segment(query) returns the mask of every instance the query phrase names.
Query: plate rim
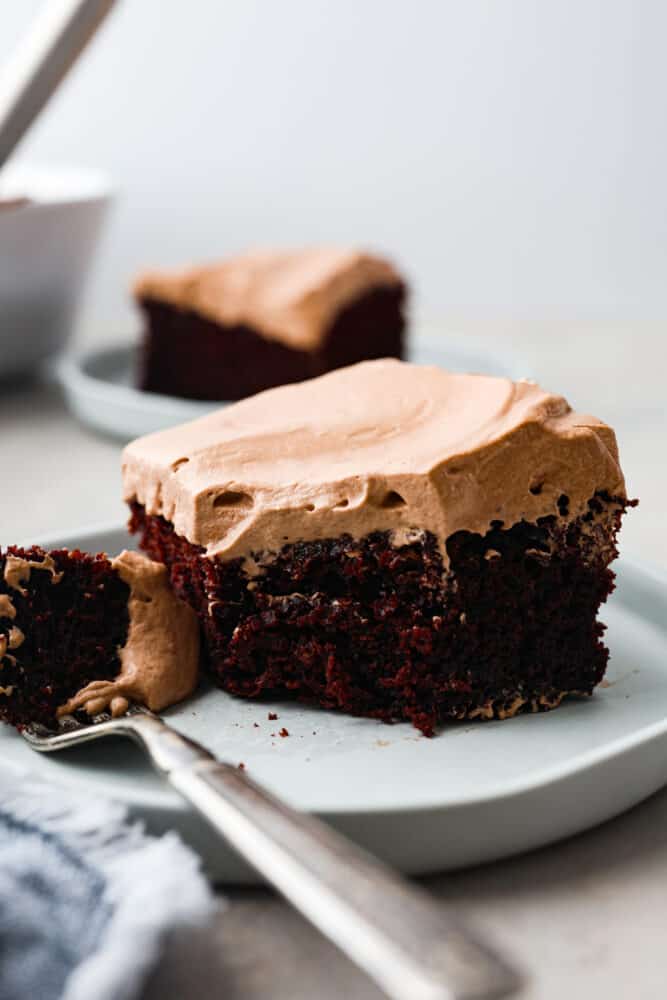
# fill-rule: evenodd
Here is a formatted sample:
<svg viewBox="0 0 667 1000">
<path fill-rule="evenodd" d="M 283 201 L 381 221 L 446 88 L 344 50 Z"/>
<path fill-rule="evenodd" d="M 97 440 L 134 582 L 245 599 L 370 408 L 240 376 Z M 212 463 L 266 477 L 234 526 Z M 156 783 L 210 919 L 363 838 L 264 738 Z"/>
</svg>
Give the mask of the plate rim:
<svg viewBox="0 0 667 1000">
<path fill-rule="evenodd" d="M 67 393 L 75 392 L 84 395 L 94 393 L 97 398 L 101 397 L 111 403 L 116 402 L 119 392 L 157 415 L 167 407 L 174 411 L 180 410 L 187 418 L 194 419 L 192 413 L 195 408 L 200 408 L 202 417 L 213 408 L 228 405 L 226 400 L 211 401 L 191 400 L 159 393 L 145 391 L 133 386 L 120 385 L 109 380 L 98 377 L 86 370 L 87 365 L 95 361 L 136 353 L 140 344 L 129 341 L 120 344 L 110 345 L 64 354 L 53 366 L 55 378 Z"/>
</svg>

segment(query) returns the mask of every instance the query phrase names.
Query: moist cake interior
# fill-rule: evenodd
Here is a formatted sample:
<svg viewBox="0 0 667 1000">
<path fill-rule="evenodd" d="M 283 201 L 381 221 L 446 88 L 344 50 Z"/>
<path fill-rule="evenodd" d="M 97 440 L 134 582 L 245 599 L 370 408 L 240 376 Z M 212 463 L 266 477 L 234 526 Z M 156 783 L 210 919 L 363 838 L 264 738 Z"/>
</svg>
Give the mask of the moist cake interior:
<svg viewBox="0 0 667 1000">
<path fill-rule="evenodd" d="M 120 670 L 119 649 L 126 643 L 129 624 L 128 603 L 130 588 L 112 569 L 108 559 L 75 551 L 59 550 L 48 553 L 38 547 L 27 548 L 11 547 L 0 553 L 0 660 L 0 719 L 18 726 L 31 722 L 53 725 L 57 708 L 91 681 L 114 679 Z M 32 564 L 28 577 L 7 583 L 13 561 Z"/>
<path fill-rule="evenodd" d="M 38 547 L 27 548 L 10 547 L 0 554 L 0 719 L 20 728 L 32 722 L 54 727 L 61 716 L 79 713 L 92 717 L 108 709 L 113 716 L 124 715 L 132 701 L 158 711 L 188 696 L 196 686 L 199 668 L 199 627 L 194 611 L 172 593 L 165 567 L 139 554 L 127 551 L 114 558 L 65 550 L 47 552 Z"/>
<path fill-rule="evenodd" d="M 408 544 L 395 548 L 388 532 L 377 532 L 355 541 L 350 536 L 286 545 L 278 555 L 255 553 L 262 575 L 247 576 L 240 560 L 207 559 L 203 549 L 178 536 L 164 519 L 146 516 L 144 509 L 135 503 L 130 525 L 145 552 L 169 565 L 176 592 L 198 610 L 206 641 L 209 674 L 224 690 L 246 697 L 295 697 L 307 703 L 386 720 L 407 719 L 428 736 L 445 719 L 504 718 L 522 711 L 540 711 L 556 707 L 566 694 L 589 695 L 604 676 L 609 653 L 602 640 L 605 626 L 596 619 L 598 607 L 612 591 L 614 576 L 607 563 L 616 556 L 615 538 L 627 500 L 600 495 L 590 499 L 588 512 L 573 522 L 554 515 L 533 524 L 522 522 L 507 530 L 495 526 L 483 536 L 462 531 L 448 538 L 449 569 L 445 570 L 435 537 L 428 533 Z"/>
</svg>

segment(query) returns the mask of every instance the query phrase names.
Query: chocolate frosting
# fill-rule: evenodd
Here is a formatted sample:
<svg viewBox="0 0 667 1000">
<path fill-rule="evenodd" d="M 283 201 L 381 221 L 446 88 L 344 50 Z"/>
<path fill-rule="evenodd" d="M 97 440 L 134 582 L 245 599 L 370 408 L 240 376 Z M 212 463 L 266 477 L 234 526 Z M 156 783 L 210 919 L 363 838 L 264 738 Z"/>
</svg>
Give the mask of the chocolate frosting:
<svg viewBox="0 0 667 1000">
<path fill-rule="evenodd" d="M 558 499 L 566 494 L 572 516 L 582 513 L 596 490 L 626 496 L 613 430 L 599 420 L 573 412 L 566 401 L 530 382 L 476 375 L 463 375 L 391 360 L 366 362 L 296 385 L 269 390 L 187 424 L 140 438 L 126 447 L 123 459 L 124 496 L 172 522 L 177 533 L 214 555 L 227 559 L 280 550 L 284 543 L 350 534 L 358 538 L 378 529 L 393 531 L 395 545 L 409 541 L 415 531 L 427 530 L 436 534 L 446 559 L 444 540 L 458 530 L 485 533 L 495 520 L 506 526 L 558 512 Z M 246 567 L 254 571 L 252 557 Z"/>
<path fill-rule="evenodd" d="M 32 569 L 50 572 L 52 584 L 57 584 L 61 581 L 63 574 L 56 571 L 55 564 L 51 556 L 47 556 L 41 561 L 34 561 L 10 555 L 6 559 L 4 573 L 4 579 L 8 586 L 24 595 L 28 593 L 22 585 L 29 580 Z"/>
<path fill-rule="evenodd" d="M 167 303 L 179 309 L 193 311 L 223 325 L 247 325 L 265 337 L 299 350 L 315 350 L 321 343 L 339 311 L 373 288 L 402 285 L 402 278 L 387 261 L 363 252 L 324 247 L 297 251 L 257 250 L 223 262 L 178 272 L 150 271 L 139 276 L 132 291 L 139 300 L 154 300 Z"/>
<path fill-rule="evenodd" d="M 114 681 L 95 681 L 85 687 L 57 711 L 59 717 L 82 708 L 93 716 L 109 707 L 113 716 L 123 715 L 131 700 L 144 705 L 156 712 L 187 697 L 197 685 L 199 656 L 199 625 L 194 611 L 176 597 L 170 587 L 166 567 L 134 552 L 125 551 L 112 561 L 112 566 L 130 588 L 128 607 L 130 622 L 127 643 L 119 651 L 121 671 Z"/>
<path fill-rule="evenodd" d="M 15 626 L 10 628 L 8 638 L 8 647 L 10 650 L 19 648 L 23 643 L 25 639 L 24 633 L 17 627 Z"/>
<path fill-rule="evenodd" d="M 9 631 L 8 635 L 0 634 L 0 668 L 2 665 L 2 661 L 7 655 L 7 650 L 14 650 L 20 647 L 24 641 L 25 637 L 22 631 L 17 627 L 11 627 Z M 9 658 L 14 661 L 14 656 Z"/>
<path fill-rule="evenodd" d="M 7 618 L 11 620 L 15 619 L 16 615 L 16 610 L 10 597 L 6 594 L 0 594 L 0 618 Z"/>
</svg>

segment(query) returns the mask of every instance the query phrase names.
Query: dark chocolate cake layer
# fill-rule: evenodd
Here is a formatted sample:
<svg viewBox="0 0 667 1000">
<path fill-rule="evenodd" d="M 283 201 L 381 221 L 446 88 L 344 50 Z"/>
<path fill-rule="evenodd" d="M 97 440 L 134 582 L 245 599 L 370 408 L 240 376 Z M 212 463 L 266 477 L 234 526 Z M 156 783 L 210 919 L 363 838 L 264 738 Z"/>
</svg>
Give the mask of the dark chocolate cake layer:
<svg viewBox="0 0 667 1000">
<path fill-rule="evenodd" d="M 403 313 L 404 287 L 395 286 L 374 289 L 340 311 L 323 340 L 315 349 L 298 349 L 266 337 L 246 324 L 224 325 L 190 310 L 150 299 L 140 301 L 145 320 L 138 384 L 143 390 L 200 400 L 236 400 L 274 386 L 298 382 L 365 359 L 403 356 L 403 338 L 405 323 Z"/>
<path fill-rule="evenodd" d="M 0 720 L 21 727 L 35 721 L 52 727 L 60 716 L 80 711 L 93 716 L 108 709 L 113 716 L 122 715 L 133 701 L 157 711 L 189 695 L 198 682 L 199 626 L 192 609 L 173 595 L 165 567 L 135 552 L 124 552 L 114 558 L 65 550 L 46 552 L 37 546 L 27 549 L 11 547 L 0 553 Z"/>
<path fill-rule="evenodd" d="M 603 676 L 609 654 L 602 641 L 604 626 L 596 620 L 598 608 L 612 590 L 614 576 L 608 565 L 616 555 L 616 534 L 628 500 L 599 493 L 590 499 L 585 513 L 571 520 L 565 495 L 559 500 L 559 513 L 504 529 L 496 525 L 483 535 L 460 530 L 446 540 L 447 568 L 434 535 L 423 531 L 409 544 L 393 547 L 390 532 L 375 532 L 356 542 L 351 536 L 286 544 L 278 554 L 252 553 L 260 572 L 248 576 L 240 559 L 226 561 L 206 557 L 203 549 L 178 536 L 163 517 L 147 515 L 140 504 L 132 504 L 131 531 L 138 532 L 142 549 L 168 565 L 174 590 L 198 612 L 206 642 L 209 673 L 222 688 L 236 695 L 285 697 L 383 720 L 407 719 L 429 736 L 438 723 L 448 719 L 508 717 L 522 711 L 540 711 L 557 706 L 567 693 L 590 695 Z"/>
<path fill-rule="evenodd" d="M 91 556 L 78 551 L 59 550 L 48 553 L 37 547 L 27 549 L 11 547 L 0 553 L 0 654 L 0 720 L 20 726 L 32 721 L 53 724 L 57 708 L 90 682 L 97 680 L 112 680 L 120 671 L 119 649 L 125 644 L 129 626 L 128 601 L 130 590 L 103 556 Z M 25 563 L 31 564 L 26 574 Z"/>
</svg>

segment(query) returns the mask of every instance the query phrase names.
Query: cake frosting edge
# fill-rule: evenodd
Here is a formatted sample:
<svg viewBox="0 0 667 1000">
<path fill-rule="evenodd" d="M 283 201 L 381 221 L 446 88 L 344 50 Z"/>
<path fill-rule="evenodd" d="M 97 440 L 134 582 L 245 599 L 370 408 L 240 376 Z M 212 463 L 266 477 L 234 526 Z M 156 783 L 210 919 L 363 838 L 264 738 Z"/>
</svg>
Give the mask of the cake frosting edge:
<svg viewBox="0 0 667 1000">
<path fill-rule="evenodd" d="M 458 530 L 484 534 L 496 521 L 505 526 L 561 513 L 565 497 L 571 517 L 585 513 L 589 501 L 597 492 L 621 499 L 626 496 L 614 431 L 600 420 L 574 412 L 564 398 L 545 391 L 534 383 L 476 375 L 460 375 L 388 359 L 358 364 L 297 385 L 270 390 L 185 425 L 140 438 L 126 447 L 123 457 L 124 499 L 141 504 L 149 515 L 165 517 L 180 535 L 220 559 L 245 558 L 251 565 L 255 553 L 276 551 L 291 542 L 391 530 L 398 544 L 405 544 L 419 531 L 431 531 L 442 544 Z"/>
</svg>

